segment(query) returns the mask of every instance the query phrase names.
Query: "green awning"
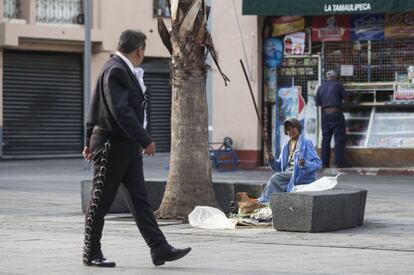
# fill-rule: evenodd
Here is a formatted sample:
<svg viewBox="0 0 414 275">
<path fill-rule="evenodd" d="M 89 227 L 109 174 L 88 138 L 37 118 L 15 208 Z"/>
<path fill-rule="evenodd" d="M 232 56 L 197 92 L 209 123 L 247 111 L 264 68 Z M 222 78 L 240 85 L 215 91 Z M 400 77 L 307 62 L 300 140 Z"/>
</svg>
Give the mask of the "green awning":
<svg viewBox="0 0 414 275">
<path fill-rule="evenodd" d="M 414 0 L 344 0 L 340 1 L 336 0 L 243 0 L 243 15 L 266 15 L 270 16 L 283 15 L 318 15 L 341 14 L 372 13 L 401 12 L 408 11 L 414 11 Z"/>
</svg>

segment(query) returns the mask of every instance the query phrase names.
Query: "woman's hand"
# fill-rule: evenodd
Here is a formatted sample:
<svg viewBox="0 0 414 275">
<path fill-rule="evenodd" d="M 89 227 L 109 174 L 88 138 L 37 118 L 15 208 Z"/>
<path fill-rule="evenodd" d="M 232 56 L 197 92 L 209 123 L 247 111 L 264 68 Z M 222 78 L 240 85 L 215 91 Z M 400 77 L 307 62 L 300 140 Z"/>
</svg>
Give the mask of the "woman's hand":
<svg viewBox="0 0 414 275">
<path fill-rule="evenodd" d="M 273 154 L 269 152 L 267 152 L 266 156 L 266 160 L 269 161 L 273 160 L 274 158 Z"/>
</svg>

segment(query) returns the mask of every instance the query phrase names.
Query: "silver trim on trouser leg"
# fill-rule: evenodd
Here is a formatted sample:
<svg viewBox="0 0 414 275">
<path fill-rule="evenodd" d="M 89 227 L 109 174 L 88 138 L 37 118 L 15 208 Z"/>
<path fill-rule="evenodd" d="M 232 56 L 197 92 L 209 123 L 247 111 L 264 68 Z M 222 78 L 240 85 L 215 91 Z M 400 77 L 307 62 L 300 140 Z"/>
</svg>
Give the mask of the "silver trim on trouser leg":
<svg viewBox="0 0 414 275">
<path fill-rule="evenodd" d="M 104 148 L 101 153 L 99 161 L 100 166 L 99 171 L 93 179 L 93 189 L 91 193 L 92 197 L 91 198 L 90 207 L 86 216 L 85 221 L 85 234 L 83 256 L 83 261 L 86 265 L 91 259 L 89 259 L 91 250 L 91 242 L 90 244 L 92 229 L 91 225 L 93 224 L 97 209 L 98 209 L 99 205 L 103 192 L 103 190 L 106 174 L 109 152 L 111 145 L 109 141 L 107 141 L 104 146 Z"/>
</svg>

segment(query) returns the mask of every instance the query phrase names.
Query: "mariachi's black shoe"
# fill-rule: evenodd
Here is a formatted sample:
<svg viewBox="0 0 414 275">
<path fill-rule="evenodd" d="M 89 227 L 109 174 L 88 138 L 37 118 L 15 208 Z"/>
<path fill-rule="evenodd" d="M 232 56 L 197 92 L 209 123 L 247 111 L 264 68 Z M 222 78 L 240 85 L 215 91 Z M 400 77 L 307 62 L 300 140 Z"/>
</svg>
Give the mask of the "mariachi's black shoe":
<svg viewBox="0 0 414 275">
<path fill-rule="evenodd" d="M 157 266 L 163 265 L 166 261 L 174 261 L 179 259 L 183 257 L 191 251 L 191 247 L 189 247 L 182 249 L 178 249 L 173 247 L 169 245 L 165 246 L 162 246 L 158 248 L 151 250 L 151 254 L 152 260 L 154 265 Z"/>
<path fill-rule="evenodd" d="M 101 256 L 98 257 L 92 260 L 88 261 L 84 261 L 84 264 L 89 266 L 104 267 L 115 267 L 116 265 L 116 263 L 111 261 L 108 261 L 105 257 Z"/>
</svg>

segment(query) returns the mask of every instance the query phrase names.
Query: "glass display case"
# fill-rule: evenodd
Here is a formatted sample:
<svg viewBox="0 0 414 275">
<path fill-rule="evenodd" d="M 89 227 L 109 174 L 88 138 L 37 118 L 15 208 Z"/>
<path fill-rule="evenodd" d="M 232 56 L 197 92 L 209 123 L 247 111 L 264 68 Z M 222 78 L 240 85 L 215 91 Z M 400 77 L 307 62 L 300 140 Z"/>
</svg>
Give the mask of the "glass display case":
<svg viewBox="0 0 414 275">
<path fill-rule="evenodd" d="M 402 101 L 398 102 L 393 100 L 394 90 L 392 86 L 387 86 L 383 84 L 363 86 L 345 86 L 347 90 L 352 94 L 350 102 L 346 105 L 344 113 L 346 124 L 346 144 L 347 148 L 414 148 L 414 103 L 407 101 Z"/>
<path fill-rule="evenodd" d="M 366 147 L 402 148 L 414 147 L 414 112 L 403 112 L 396 110 L 380 109 L 375 112 L 371 127 L 370 134 Z"/>
<path fill-rule="evenodd" d="M 361 109 L 363 110 L 358 110 L 346 112 L 344 114 L 346 122 L 346 147 L 356 147 L 365 146 L 367 141 L 369 124 L 371 116 L 372 109 Z"/>
</svg>

